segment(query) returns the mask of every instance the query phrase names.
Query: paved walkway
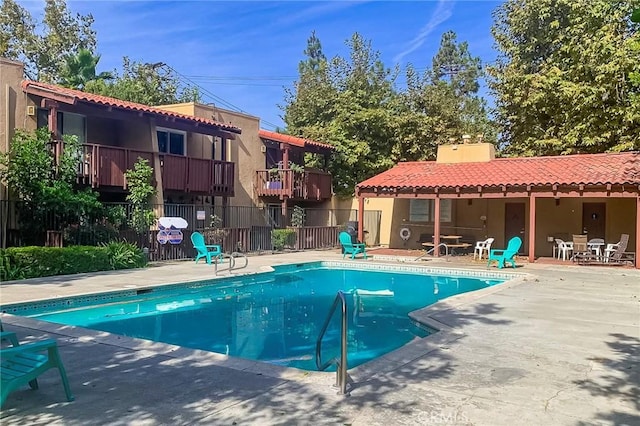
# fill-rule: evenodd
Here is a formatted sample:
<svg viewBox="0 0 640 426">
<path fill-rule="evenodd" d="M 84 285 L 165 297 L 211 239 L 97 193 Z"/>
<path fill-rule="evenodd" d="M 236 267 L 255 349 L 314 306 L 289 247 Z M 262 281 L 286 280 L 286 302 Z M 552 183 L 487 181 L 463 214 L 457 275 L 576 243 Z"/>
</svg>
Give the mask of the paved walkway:
<svg viewBox="0 0 640 426">
<path fill-rule="evenodd" d="M 442 327 L 442 331 L 351 372 L 353 388 L 349 397 L 338 396 L 332 386 L 336 374 L 299 371 L 167 345 L 43 323 L 27 318 L 2 315 L 6 328 L 17 332 L 23 342 L 50 337 L 57 339 L 76 400 L 67 404 L 58 376 L 53 370 L 40 377 L 39 391 L 23 390 L 13 392 L 3 406 L 0 420 L 2 424 L 124 425 L 193 424 L 247 425 L 280 424 L 423 425 L 427 424 L 522 425 L 640 425 L 640 271 L 625 269 L 533 264 L 517 270 L 529 274 L 527 278 L 469 295 L 458 296 L 417 313 Z M 1 283 L 1 304 L 207 278 L 212 277 L 212 267 L 180 261 L 139 270 Z M 246 273 L 257 272 L 273 264 L 342 258 L 334 252 L 310 252 L 251 257 Z M 458 266 L 485 270 L 485 266 L 430 260 L 420 264 L 438 266 Z"/>
</svg>

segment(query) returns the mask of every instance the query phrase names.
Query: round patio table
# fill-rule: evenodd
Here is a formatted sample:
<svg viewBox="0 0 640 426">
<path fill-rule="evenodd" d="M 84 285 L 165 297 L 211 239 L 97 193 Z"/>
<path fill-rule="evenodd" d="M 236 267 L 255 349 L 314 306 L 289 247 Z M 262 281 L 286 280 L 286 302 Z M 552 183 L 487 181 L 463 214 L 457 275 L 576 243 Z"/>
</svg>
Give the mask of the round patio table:
<svg viewBox="0 0 640 426">
<path fill-rule="evenodd" d="M 603 242 L 588 242 L 587 244 L 587 248 L 592 251 L 593 251 L 596 256 L 600 257 L 602 253 L 601 247 L 602 247 L 606 244 Z"/>
</svg>

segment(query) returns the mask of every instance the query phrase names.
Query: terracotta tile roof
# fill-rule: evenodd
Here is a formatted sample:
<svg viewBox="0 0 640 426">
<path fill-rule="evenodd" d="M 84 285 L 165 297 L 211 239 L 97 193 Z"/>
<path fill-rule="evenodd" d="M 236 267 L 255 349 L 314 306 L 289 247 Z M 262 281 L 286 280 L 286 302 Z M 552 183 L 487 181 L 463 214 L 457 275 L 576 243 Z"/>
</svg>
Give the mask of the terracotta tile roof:
<svg viewBox="0 0 640 426">
<path fill-rule="evenodd" d="M 73 103 L 79 101 L 137 112 L 142 112 L 165 117 L 170 117 L 219 128 L 221 130 L 241 134 L 241 129 L 235 126 L 204 118 L 196 117 L 164 110 L 142 104 L 117 99 L 100 95 L 88 93 L 51 84 L 26 80 L 22 82 L 22 87 L 24 92 L 46 97 L 47 92 L 54 96 L 71 99 Z"/>
<path fill-rule="evenodd" d="M 269 131 L 261 129 L 260 128 L 259 133 L 260 138 L 287 144 L 304 148 L 306 146 L 315 147 L 330 150 L 336 149 L 331 145 L 318 142 L 311 140 Z"/>
<path fill-rule="evenodd" d="M 623 153 L 611 153 L 540 157 L 505 158 L 495 159 L 489 162 L 447 164 L 432 162 L 410 162 L 400 163 L 391 169 L 358 184 L 357 188 L 427 188 L 495 187 L 504 185 L 513 186 L 528 186 L 568 185 L 627 184 L 640 185 L 640 152 L 627 152 Z"/>
</svg>

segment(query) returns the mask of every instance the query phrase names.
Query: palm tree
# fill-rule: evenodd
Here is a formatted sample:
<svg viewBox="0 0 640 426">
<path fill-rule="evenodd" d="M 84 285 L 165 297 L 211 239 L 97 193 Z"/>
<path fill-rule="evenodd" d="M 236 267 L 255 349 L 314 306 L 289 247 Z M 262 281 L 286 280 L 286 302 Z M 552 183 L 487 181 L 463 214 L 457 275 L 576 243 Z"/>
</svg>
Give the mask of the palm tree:
<svg viewBox="0 0 640 426">
<path fill-rule="evenodd" d="M 102 72 L 96 76 L 96 67 L 100 59 L 100 55 L 94 56 L 91 51 L 82 48 L 74 55 L 70 55 L 66 58 L 66 62 L 62 71 L 62 79 L 61 84 L 66 87 L 83 90 L 87 84 L 92 81 L 103 80 L 110 80 L 114 78 L 113 74 L 109 72 Z"/>
</svg>

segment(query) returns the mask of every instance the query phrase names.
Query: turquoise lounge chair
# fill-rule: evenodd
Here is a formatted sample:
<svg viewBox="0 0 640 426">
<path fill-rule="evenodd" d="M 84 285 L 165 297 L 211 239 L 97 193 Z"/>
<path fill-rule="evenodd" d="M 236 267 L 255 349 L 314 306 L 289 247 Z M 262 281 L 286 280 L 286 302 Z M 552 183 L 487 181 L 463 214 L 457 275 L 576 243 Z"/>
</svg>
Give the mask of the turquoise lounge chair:
<svg viewBox="0 0 640 426">
<path fill-rule="evenodd" d="M 19 344 L 16 333 L 14 332 L 4 331 L 0 331 L 0 340 L 8 340 L 12 345 L 13 346 L 18 346 Z"/>
<path fill-rule="evenodd" d="M 492 249 L 489 256 L 487 268 L 490 266 L 492 261 L 497 261 L 498 265 L 498 268 L 503 268 L 506 262 L 510 263 L 515 268 L 516 266 L 515 261 L 515 257 L 522 244 L 522 240 L 518 237 L 514 237 L 509 240 L 507 248 L 504 250 Z"/>
<path fill-rule="evenodd" d="M 351 259 L 355 259 L 356 254 L 363 254 L 363 258 L 367 260 L 367 256 L 365 248 L 365 244 L 361 243 L 352 243 L 351 236 L 348 232 L 341 232 L 339 235 L 339 240 L 343 248 L 343 259 L 347 254 L 351 254 Z"/>
<path fill-rule="evenodd" d="M 220 245 L 205 245 L 204 236 L 198 232 L 193 232 L 191 235 L 191 240 L 195 249 L 196 249 L 197 253 L 195 260 L 196 264 L 200 258 L 206 258 L 207 264 L 211 264 L 213 257 L 222 258 L 222 253 Z"/>
<path fill-rule="evenodd" d="M 9 393 L 24 385 L 29 384 L 32 389 L 38 389 L 38 384 L 36 378 L 51 368 L 58 368 L 67 399 L 70 402 L 74 400 L 74 396 L 72 395 L 64 367 L 60 358 L 56 341 L 52 340 L 43 340 L 43 341 L 26 344 L 3 349 L 0 349 L 0 374 L 1 394 L 0 405 L 3 405 Z"/>
<path fill-rule="evenodd" d="M 5 331 L 1 320 L 0 321 L 0 341 L 3 340 L 8 340 L 12 345 L 13 346 L 18 346 L 19 344 L 16 333 L 15 332 Z"/>
</svg>

